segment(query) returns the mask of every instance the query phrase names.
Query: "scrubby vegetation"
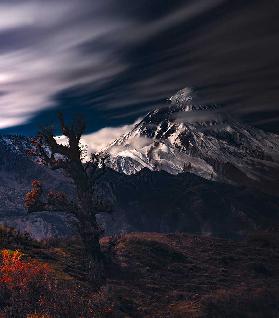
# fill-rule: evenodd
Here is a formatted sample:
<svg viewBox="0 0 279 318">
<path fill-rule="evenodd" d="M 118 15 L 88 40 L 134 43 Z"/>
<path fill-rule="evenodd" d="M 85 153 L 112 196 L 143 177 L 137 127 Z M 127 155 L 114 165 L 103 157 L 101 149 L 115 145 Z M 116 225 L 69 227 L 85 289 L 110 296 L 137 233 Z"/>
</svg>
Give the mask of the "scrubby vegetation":
<svg viewBox="0 0 279 318">
<path fill-rule="evenodd" d="M 48 211 L 64 211 L 73 212 L 77 208 L 74 203 L 69 201 L 66 194 L 64 192 L 51 190 L 47 192 L 45 200 L 42 195 L 44 194 L 42 182 L 39 180 L 33 180 L 31 185 L 32 187 L 31 191 L 27 192 L 24 199 L 24 205 L 26 209 L 29 213 L 43 211 L 43 210 Z"/>
<path fill-rule="evenodd" d="M 84 318 L 95 317 L 134 317 L 165 318 L 169 317 L 198 318 L 236 318 L 254 318 L 279 317 L 279 247 L 273 238 L 274 244 L 263 244 L 260 239 L 250 239 L 257 234 L 251 235 L 248 240 L 241 242 L 180 234 L 135 233 L 113 237 L 106 237 L 101 240 L 102 250 L 106 260 L 107 282 L 97 293 L 87 278 L 87 258 L 81 241 L 77 239 L 65 242 L 53 240 L 39 243 L 8 228 L 2 228 L 0 244 L 1 255 L 0 270 L 0 317 L 45 317 L 49 318 L 70 317 Z M 272 237 L 277 235 L 272 232 Z"/>
<path fill-rule="evenodd" d="M 43 209 L 43 204 L 41 200 L 42 190 L 42 186 L 40 181 L 38 180 L 33 180 L 32 183 L 32 188 L 30 192 L 26 193 L 24 203 L 24 205 L 28 212 L 32 212 L 39 211 Z"/>
<path fill-rule="evenodd" d="M 22 252 L 7 250 L 1 250 L 2 256 L 0 270 L 0 305 L 2 309 L 2 315 L 5 317 L 28 317 L 32 316 L 43 317 L 67 317 L 71 318 L 80 317 L 106 317 L 107 314 L 113 310 L 104 302 L 102 305 L 102 297 L 106 302 L 105 295 L 101 292 L 93 294 L 89 289 L 81 286 L 81 283 L 69 281 L 58 277 L 54 269 L 47 263 L 32 259 L 24 261 Z"/>
<path fill-rule="evenodd" d="M 55 243 L 50 244 L 34 242 L 28 236 L 22 236 L 13 229 L 2 227 L 0 230 L 1 237 L 0 262 L 0 317 L 11 318 L 43 317 L 47 318 L 64 317 L 74 318 L 79 317 L 107 317 L 112 311 L 111 303 L 109 302 L 109 298 L 102 289 L 96 293 L 85 283 L 68 274 L 66 269 L 64 272 L 63 263 L 59 264 L 59 254 L 64 256 L 65 252 L 57 247 L 49 248 Z M 20 249 L 6 249 L 7 246 Z M 76 268 L 74 273 L 78 275 L 78 268 Z"/>
</svg>

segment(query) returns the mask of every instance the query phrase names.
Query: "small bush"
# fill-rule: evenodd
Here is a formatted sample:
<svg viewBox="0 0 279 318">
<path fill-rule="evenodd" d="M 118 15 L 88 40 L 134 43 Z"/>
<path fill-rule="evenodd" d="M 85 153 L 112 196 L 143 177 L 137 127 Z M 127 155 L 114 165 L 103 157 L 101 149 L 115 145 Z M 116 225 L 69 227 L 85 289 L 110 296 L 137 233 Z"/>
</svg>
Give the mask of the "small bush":
<svg viewBox="0 0 279 318">
<path fill-rule="evenodd" d="M 33 180 L 32 183 L 32 189 L 31 191 L 26 193 L 24 201 L 24 205 L 28 212 L 33 212 L 37 211 L 42 210 L 42 203 L 40 199 L 42 194 L 42 185 L 40 181 L 38 180 Z"/>
<path fill-rule="evenodd" d="M 51 278 L 52 271 L 48 265 L 34 260 L 30 261 L 22 261 L 23 254 L 20 252 L 5 249 L 1 251 L 1 256 L 2 260 L 0 268 L 1 307 L 4 307 L 7 314 L 12 317 L 21 317 L 22 313 L 28 313 L 28 308 L 38 308 L 44 296 L 50 290 L 52 281 Z"/>
<path fill-rule="evenodd" d="M 104 293 L 94 294 L 84 288 L 79 284 L 68 281 L 61 280 L 56 278 L 55 272 L 48 264 L 40 262 L 36 260 L 24 260 L 24 255 L 19 251 L 13 251 L 5 249 L 1 251 L 0 280 L 0 311 L 5 318 L 14 317 L 20 318 L 33 317 L 47 318 L 66 317 L 70 318 L 109 317 L 112 311 L 112 305 L 107 302 L 107 298 Z"/>
</svg>

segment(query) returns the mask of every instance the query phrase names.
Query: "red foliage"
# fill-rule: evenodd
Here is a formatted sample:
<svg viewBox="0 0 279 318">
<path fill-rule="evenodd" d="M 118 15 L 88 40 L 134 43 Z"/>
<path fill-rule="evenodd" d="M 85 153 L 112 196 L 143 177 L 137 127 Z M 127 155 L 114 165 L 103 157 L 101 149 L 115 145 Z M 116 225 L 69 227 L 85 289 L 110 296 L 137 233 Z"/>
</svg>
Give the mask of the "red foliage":
<svg viewBox="0 0 279 318">
<path fill-rule="evenodd" d="M 43 210 L 60 211 L 72 209 L 72 204 L 68 200 L 66 195 L 64 192 L 54 191 L 49 191 L 47 195 L 47 199 L 44 203 L 41 198 L 42 198 L 43 190 L 41 182 L 38 180 L 32 180 L 32 190 L 26 193 L 24 203 L 25 207 L 28 212 L 37 212 Z"/>
<path fill-rule="evenodd" d="M 50 318 L 59 317 L 78 318 L 111 317 L 113 312 L 111 303 L 106 303 L 106 296 L 100 292 L 94 295 L 89 289 L 83 289 L 79 283 L 74 283 L 70 281 L 57 278 L 56 273 L 50 265 L 36 260 L 24 260 L 21 252 L 17 250 L 15 251 L 5 249 L 0 251 L 1 256 L 0 271 L 0 316 L 5 318 L 12 317 L 22 318 L 31 317 L 46 317 Z"/>
<path fill-rule="evenodd" d="M 52 271 L 51 270 L 48 264 L 42 263 L 34 260 L 27 262 L 22 260 L 23 254 L 17 250 L 15 251 L 5 249 L 1 251 L 2 263 L 0 267 L 0 283 L 5 285 L 9 290 L 18 289 L 24 290 L 29 288 L 30 284 L 35 281 L 40 281 L 41 284 L 45 284 L 47 281 Z"/>
<path fill-rule="evenodd" d="M 35 180 L 32 181 L 32 188 L 35 189 L 40 189 L 42 186 L 40 181 L 35 179 Z"/>
<path fill-rule="evenodd" d="M 32 189 L 31 191 L 26 193 L 24 201 L 24 204 L 28 212 L 32 212 L 37 211 L 39 210 L 41 205 L 40 198 L 42 194 L 42 186 L 40 181 L 38 180 L 33 180 L 32 183 Z"/>
<path fill-rule="evenodd" d="M 22 259 L 23 255 L 21 252 L 4 249 L 1 252 L 0 279 L 0 304 L 5 313 L 7 313 L 7 317 L 21 317 L 27 314 L 29 308 L 38 308 L 42 305 L 41 303 L 44 299 L 44 295 L 46 295 L 53 281 L 53 274 L 52 270 L 48 264 L 42 263 L 36 260 L 25 261 Z"/>
</svg>

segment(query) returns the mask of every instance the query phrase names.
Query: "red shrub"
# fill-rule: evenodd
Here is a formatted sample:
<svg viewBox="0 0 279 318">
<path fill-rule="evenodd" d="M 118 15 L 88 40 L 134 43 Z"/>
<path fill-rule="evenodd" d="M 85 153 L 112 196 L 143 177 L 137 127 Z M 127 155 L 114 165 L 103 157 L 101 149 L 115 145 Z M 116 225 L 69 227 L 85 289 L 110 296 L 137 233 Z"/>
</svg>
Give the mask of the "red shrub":
<svg viewBox="0 0 279 318">
<path fill-rule="evenodd" d="M 42 186 L 40 181 L 38 180 L 33 180 L 32 183 L 32 189 L 31 191 L 26 193 L 24 201 L 24 204 L 28 212 L 34 212 L 40 210 L 42 204 L 40 200 L 40 198 L 42 194 Z"/>
<path fill-rule="evenodd" d="M 40 262 L 36 260 L 24 260 L 22 252 L 5 249 L 1 251 L 0 276 L 0 316 L 5 318 L 14 317 L 20 318 L 33 317 L 53 318 L 57 317 L 78 318 L 93 318 L 112 317 L 112 305 L 107 300 L 107 296 L 103 293 L 94 294 L 89 290 L 84 288 L 77 282 L 63 280 L 56 277 L 55 272 L 48 264 Z"/>
<path fill-rule="evenodd" d="M 17 250 L 15 251 L 5 249 L 1 251 L 2 263 L 0 267 L 0 283 L 5 285 L 9 290 L 17 289 L 17 290 L 21 289 L 22 291 L 28 289 L 31 284 L 40 282 L 42 286 L 47 282 L 51 273 L 51 270 L 48 264 L 43 263 L 33 260 L 28 262 L 22 260 L 23 254 Z"/>
<path fill-rule="evenodd" d="M 1 252 L 0 279 L 0 304 L 7 314 L 7 317 L 25 317 L 30 308 L 39 308 L 45 294 L 51 290 L 54 281 L 52 275 L 52 270 L 48 265 L 35 260 L 25 261 L 22 259 L 23 255 L 21 252 L 4 249 Z"/>
</svg>

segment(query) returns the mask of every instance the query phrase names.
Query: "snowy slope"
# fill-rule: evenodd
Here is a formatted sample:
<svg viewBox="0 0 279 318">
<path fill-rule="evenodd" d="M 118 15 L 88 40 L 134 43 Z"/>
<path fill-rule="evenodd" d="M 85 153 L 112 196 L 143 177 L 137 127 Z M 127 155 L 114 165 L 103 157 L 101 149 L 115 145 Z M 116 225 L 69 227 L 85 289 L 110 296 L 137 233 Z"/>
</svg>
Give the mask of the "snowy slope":
<svg viewBox="0 0 279 318">
<path fill-rule="evenodd" d="M 274 171 L 279 172 L 279 136 L 274 134 L 264 132 L 236 121 L 223 113 L 220 107 L 197 104 L 189 89 L 183 89 L 170 98 L 170 105 L 166 107 L 157 109 L 146 115 L 142 121 L 135 126 L 133 130 L 116 140 L 101 152 L 110 154 L 109 166 L 118 171 L 127 174 L 133 174 L 145 167 L 151 170 L 164 170 L 173 174 L 189 171 L 208 179 L 235 182 L 234 178 L 237 174 L 239 178 L 257 181 L 263 178 L 267 180 L 274 177 Z"/>
</svg>

